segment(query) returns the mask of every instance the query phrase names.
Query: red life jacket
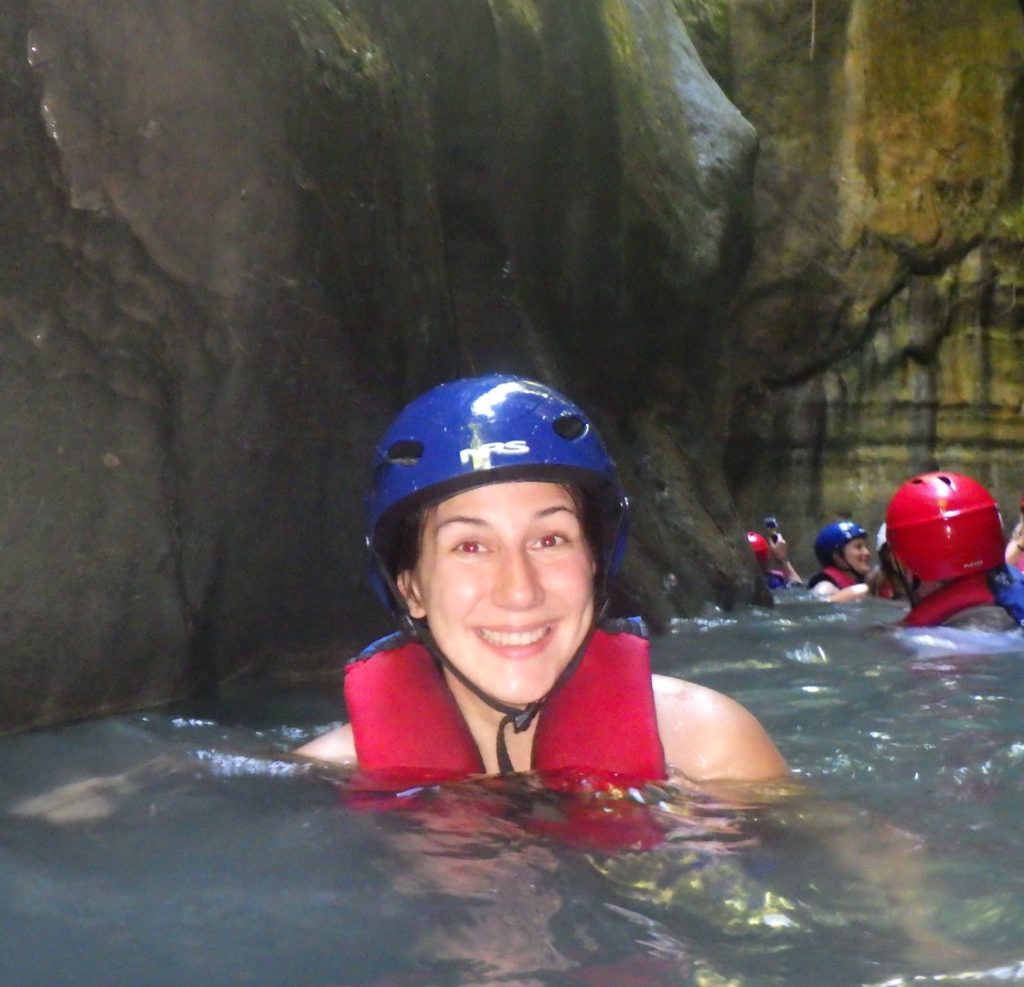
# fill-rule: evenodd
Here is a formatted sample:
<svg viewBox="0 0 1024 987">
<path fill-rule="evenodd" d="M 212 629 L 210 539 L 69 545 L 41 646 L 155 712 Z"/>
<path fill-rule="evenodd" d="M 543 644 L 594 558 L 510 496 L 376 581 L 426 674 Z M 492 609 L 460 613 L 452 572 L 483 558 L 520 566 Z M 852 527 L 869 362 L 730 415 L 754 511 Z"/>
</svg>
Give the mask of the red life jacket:
<svg viewBox="0 0 1024 987">
<path fill-rule="evenodd" d="M 909 626 L 941 626 L 946 621 L 964 610 L 976 606 L 999 606 L 988 582 L 988 574 L 982 571 L 958 578 L 936 589 L 927 596 L 904 617 L 902 624 Z"/>
<path fill-rule="evenodd" d="M 862 582 L 861 578 L 846 570 L 841 569 L 835 566 L 827 566 L 811 577 L 808 583 L 810 589 L 819 583 L 826 581 L 832 582 L 839 589 L 844 589 Z"/>
<path fill-rule="evenodd" d="M 596 631 L 575 672 L 547 699 L 539 715 L 532 752 L 532 768 L 540 772 L 592 771 L 603 774 L 612 773 L 637 781 L 661 780 L 667 776 L 663 749 L 657 729 L 647 640 L 635 631 L 642 625 L 624 621 Z M 345 676 L 345 697 L 361 771 L 391 773 L 408 779 L 410 774 L 427 781 L 484 773 L 482 757 L 437 664 L 423 645 L 396 634 L 379 642 L 348 664 Z"/>
</svg>

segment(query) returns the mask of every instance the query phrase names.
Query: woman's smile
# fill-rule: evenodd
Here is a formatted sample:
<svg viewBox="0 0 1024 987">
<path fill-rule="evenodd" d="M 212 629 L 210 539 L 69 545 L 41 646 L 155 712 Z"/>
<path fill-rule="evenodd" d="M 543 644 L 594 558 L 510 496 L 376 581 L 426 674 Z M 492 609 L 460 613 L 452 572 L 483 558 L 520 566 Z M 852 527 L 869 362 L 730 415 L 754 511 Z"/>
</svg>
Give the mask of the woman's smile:
<svg viewBox="0 0 1024 987">
<path fill-rule="evenodd" d="M 479 628 L 478 633 L 486 642 L 500 649 L 519 649 L 528 648 L 540 642 L 550 635 L 552 631 L 552 625 L 547 624 L 530 630 L 501 630 L 485 628 Z"/>
<path fill-rule="evenodd" d="M 843 548 L 842 557 L 853 571 L 861 575 L 866 575 L 871 569 L 871 552 L 864 539 L 857 538 L 852 540 Z"/>
</svg>

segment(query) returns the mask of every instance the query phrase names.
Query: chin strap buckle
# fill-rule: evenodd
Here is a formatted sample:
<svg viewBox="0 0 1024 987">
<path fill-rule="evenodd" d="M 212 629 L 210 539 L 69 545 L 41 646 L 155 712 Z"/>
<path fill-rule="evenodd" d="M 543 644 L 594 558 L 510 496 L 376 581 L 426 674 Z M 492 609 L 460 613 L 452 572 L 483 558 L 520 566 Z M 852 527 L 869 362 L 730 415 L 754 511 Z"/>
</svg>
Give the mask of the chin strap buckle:
<svg viewBox="0 0 1024 987">
<path fill-rule="evenodd" d="M 540 701 L 531 704 L 519 712 L 509 714 L 506 718 L 512 725 L 515 733 L 521 733 L 528 729 L 536 715 L 538 714 L 543 703 Z"/>
<path fill-rule="evenodd" d="M 503 775 L 512 774 L 514 770 L 508 751 L 505 736 L 505 730 L 510 724 L 515 733 L 521 733 L 528 729 L 543 705 L 543 699 L 530 704 L 522 710 L 508 709 L 499 724 L 497 734 L 496 750 L 499 772 Z"/>
</svg>

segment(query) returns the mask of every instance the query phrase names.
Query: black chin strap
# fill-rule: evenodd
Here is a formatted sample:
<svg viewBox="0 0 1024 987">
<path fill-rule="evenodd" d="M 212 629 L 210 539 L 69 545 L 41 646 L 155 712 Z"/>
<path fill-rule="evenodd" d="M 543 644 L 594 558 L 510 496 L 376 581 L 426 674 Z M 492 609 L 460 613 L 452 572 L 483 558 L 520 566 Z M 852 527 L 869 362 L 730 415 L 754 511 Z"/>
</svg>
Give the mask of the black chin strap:
<svg viewBox="0 0 1024 987">
<path fill-rule="evenodd" d="M 605 610 L 602 606 L 573 656 L 545 695 L 521 708 L 507 704 L 486 692 L 459 670 L 448 658 L 436 643 L 429 629 L 425 624 L 416 622 L 410 617 L 408 621 L 416 625 L 416 635 L 434 658 L 464 686 L 490 708 L 502 714 L 497 730 L 496 753 L 499 773 L 505 775 L 513 773 L 514 769 L 507 747 L 506 730 L 510 725 L 516 735 L 528 729 L 542 709 L 548 698 L 570 678 L 580 663 L 598 623 Z"/>
<path fill-rule="evenodd" d="M 473 694 L 490 708 L 502 714 L 497 731 L 496 752 L 499 771 L 503 776 L 514 772 L 505 737 L 507 727 L 511 725 L 515 733 L 521 733 L 528 729 L 543 707 L 548 698 L 570 678 L 578 666 L 597 626 L 603 618 L 608 606 L 607 594 L 601 592 L 602 602 L 574 655 L 545 695 L 522 708 L 509 705 L 488 694 L 461 672 L 447 657 L 434 639 L 425 621 L 419 621 L 413 618 L 396 583 L 376 551 L 371 551 L 372 558 L 379 574 L 388 588 L 398 607 L 398 619 L 408 636 L 421 642 L 435 660 Z"/>
<path fill-rule="evenodd" d="M 505 732 L 510 724 L 516 734 L 528 729 L 540 711 L 547 697 L 545 696 L 521 708 L 504 703 L 483 690 L 456 667 L 436 643 L 427 625 L 419 625 L 419 638 L 430 653 L 444 668 L 466 688 L 490 708 L 502 714 L 497 730 L 496 751 L 499 772 L 503 775 L 512 773 L 513 768 L 507 747 Z"/>
</svg>

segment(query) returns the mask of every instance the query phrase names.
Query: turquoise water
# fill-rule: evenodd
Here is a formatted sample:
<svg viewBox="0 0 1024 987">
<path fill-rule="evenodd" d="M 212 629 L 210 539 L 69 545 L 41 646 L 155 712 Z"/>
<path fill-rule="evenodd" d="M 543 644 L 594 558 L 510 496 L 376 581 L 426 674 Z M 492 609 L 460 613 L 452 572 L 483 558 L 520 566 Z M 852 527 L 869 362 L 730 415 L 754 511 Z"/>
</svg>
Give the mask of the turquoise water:
<svg viewBox="0 0 1024 987">
<path fill-rule="evenodd" d="M 112 718 L 0 740 L 0 926 L 0 983 L 5 985 L 120 984 L 382 985 L 513 984 L 646 985 L 820 985 L 1024 982 L 1024 636 L 948 631 L 905 631 L 886 627 L 901 611 L 881 601 L 842 609 L 794 595 L 777 607 L 680 621 L 653 645 L 656 670 L 697 680 L 735 695 L 759 715 L 798 774 L 793 790 L 745 792 L 712 800 L 677 782 L 611 801 L 557 796 L 526 779 L 459 785 L 368 803 L 355 797 L 346 777 L 290 759 L 285 752 L 338 718 L 336 699 L 326 690 L 240 691 L 221 703 Z"/>
</svg>

